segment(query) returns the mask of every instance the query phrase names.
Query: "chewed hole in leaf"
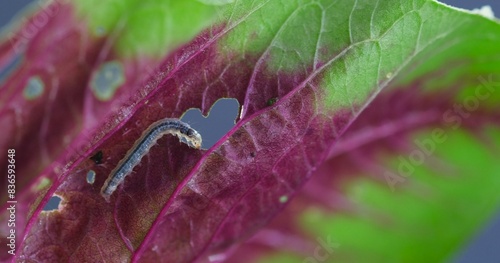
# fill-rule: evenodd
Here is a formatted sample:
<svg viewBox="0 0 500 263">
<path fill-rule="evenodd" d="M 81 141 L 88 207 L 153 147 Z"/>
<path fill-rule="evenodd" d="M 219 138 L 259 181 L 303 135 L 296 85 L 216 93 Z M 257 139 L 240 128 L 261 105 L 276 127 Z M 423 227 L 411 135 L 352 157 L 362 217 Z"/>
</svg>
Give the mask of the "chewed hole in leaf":
<svg viewBox="0 0 500 263">
<path fill-rule="evenodd" d="M 59 196 L 55 196 L 55 195 L 51 197 L 51 198 L 44 208 L 43 211 L 49 211 L 58 210 L 59 206 L 59 205 L 62 200 Z"/>
<path fill-rule="evenodd" d="M 45 84 L 42 79 L 38 76 L 32 76 L 28 81 L 23 91 L 24 98 L 28 100 L 33 100 L 39 98 L 43 93 L 45 89 Z"/>
<path fill-rule="evenodd" d="M 92 184 L 96 181 L 95 180 L 96 172 L 93 170 L 89 170 L 86 175 L 86 177 L 87 183 Z"/>
<path fill-rule="evenodd" d="M 103 152 L 101 151 L 99 151 L 93 155 L 93 156 L 89 158 L 96 163 L 94 164 L 98 164 L 97 165 L 102 163 L 103 156 Z"/>
<path fill-rule="evenodd" d="M 90 85 L 92 91 L 96 98 L 102 101 L 107 101 L 113 98 L 114 95 L 118 89 L 125 81 L 124 71 L 123 66 L 120 62 L 116 61 L 111 61 L 103 64 L 99 67 L 92 78 Z"/>
<path fill-rule="evenodd" d="M 206 117 L 202 115 L 201 111 L 198 109 L 190 109 L 183 114 L 181 120 L 187 123 L 201 134 L 203 139 L 203 143 L 202 148 L 207 149 L 211 147 L 225 134 L 235 126 L 235 120 L 239 113 L 239 104 L 237 100 L 232 98 L 218 99 L 211 108 Z"/>
</svg>

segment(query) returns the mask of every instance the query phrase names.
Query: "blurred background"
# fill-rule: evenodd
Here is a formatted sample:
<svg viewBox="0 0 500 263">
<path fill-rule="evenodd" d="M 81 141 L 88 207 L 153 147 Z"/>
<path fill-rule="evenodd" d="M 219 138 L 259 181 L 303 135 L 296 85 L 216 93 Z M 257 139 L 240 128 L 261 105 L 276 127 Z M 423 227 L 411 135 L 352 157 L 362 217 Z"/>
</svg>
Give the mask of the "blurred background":
<svg viewBox="0 0 500 263">
<path fill-rule="evenodd" d="M 500 210 L 496 217 L 491 219 L 489 224 L 485 225 L 482 230 L 478 231 L 476 237 L 470 240 L 468 245 L 464 247 L 462 251 L 457 252 L 457 255 L 450 261 L 457 263 L 495 263 L 500 262 L 500 251 L 499 247 L 500 241 Z M 210 121 L 211 124 L 217 123 L 217 125 L 210 127 L 210 132 L 214 136 L 212 144 L 221 136 L 218 134 L 224 134 L 234 123 L 234 116 L 227 116 L 227 112 L 234 112 L 238 107 L 233 100 L 225 100 L 218 103 L 216 110 L 211 112 L 211 119 L 216 121 Z M 2 1 L 0 11 L 0 27 L 4 28 L 22 9 L 35 1 L 25 0 L 12 0 L 8 1 Z M 500 15 L 500 1 L 486 0 L 441 0 L 446 4 L 461 8 L 469 9 L 480 8 L 486 5 L 490 6 L 497 17 Z M 190 123 L 197 123 L 201 125 L 208 122 L 204 121 L 200 114 L 190 112 L 182 119 Z M 57 199 L 45 209 L 53 209 L 57 207 Z M 6 69 L 0 69 L 0 80 L 3 74 Z M 204 140 L 204 149 L 211 145 L 206 145 Z M 214 132 L 214 128 L 220 129 Z M 201 127 L 200 129 L 209 129 Z"/>
</svg>

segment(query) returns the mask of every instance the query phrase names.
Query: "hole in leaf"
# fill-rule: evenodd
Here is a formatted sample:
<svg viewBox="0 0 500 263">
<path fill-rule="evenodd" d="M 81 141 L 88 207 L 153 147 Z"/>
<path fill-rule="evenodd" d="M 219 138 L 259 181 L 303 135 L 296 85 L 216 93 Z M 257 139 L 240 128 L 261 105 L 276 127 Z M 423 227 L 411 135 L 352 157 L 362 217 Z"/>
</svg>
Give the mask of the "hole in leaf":
<svg viewBox="0 0 500 263">
<path fill-rule="evenodd" d="M 99 151 L 91 157 L 89 158 L 95 162 L 95 164 L 101 164 L 102 162 L 103 156 L 103 152 L 101 151 Z"/>
<path fill-rule="evenodd" d="M 195 129 L 202 135 L 203 143 L 202 148 L 207 149 L 211 147 L 223 136 L 234 127 L 236 119 L 239 113 L 239 104 L 237 100 L 232 98 L 224 98 L 216 101 L 210 110 L 207 117 L 204 117 L 199 109 L 191 109 L 185 112 L 181 119 Z"/>
<path fill-rule="evenodd" d="M 99 67 L 92 77 L 90 85 L 91 89 L 94 94 L 96 98 L 102 101 L 106 101 L 110 100 L 125 81 L 125 76 L 123 66 L 120 62 L 116 61 L 109 61 L 99 66 Z"/>
<path fill-rule="evenodd" d="M 53 195 L 55 196 L 52 196 L 48 203 L 46 205 L 43 209 L 43 211 L 49 211 L 58 210 L 59 205 L 62 199 L 60 197 Z"/>
<path fill-rule="evenodd" d="M 24 98 L 28 100 L 32 100 L 38 98 L 43 94 L 45 87 L 45 85 L 42 79 L 38 76 L 34 76 L 29 78 L 27 83 L 23 91 Z"/>
<path fill-rule="evenodd" d="M 94 170 L 90 170 L 90 172 L 89 170 L 86 176 L 87 183 L 92 184 L 93 184 L 95 180 L 96 172 Z"/>
</svg>

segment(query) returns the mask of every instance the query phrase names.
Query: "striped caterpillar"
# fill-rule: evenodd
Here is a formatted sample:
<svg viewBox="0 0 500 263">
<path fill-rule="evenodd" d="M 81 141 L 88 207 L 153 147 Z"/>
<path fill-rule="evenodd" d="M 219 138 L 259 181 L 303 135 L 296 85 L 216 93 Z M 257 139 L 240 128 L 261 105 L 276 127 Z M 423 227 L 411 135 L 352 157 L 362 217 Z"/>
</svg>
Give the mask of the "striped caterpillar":
<svg viewBox="0 0 500 263">
<path fill-rule="evenodd" d="M 101 189 L 101 194 L 108 203 L 112 194 L 124 180 L 126 176 L 130 174 L 134 168 L 149 151 L 152 146 L 156 144 L 157 140 L 164 136 L 166 134 L 171 134 L 184 139 L 186 144 L 193 148 L 199 149 L 201 147 L 202 141 L 201 135 L 187 124 L 177 119 L 166 118 L 158 121 L 149 126 L 143 133 L 139 139 L 135 142 L 133 146 L 126 154 L 124 158 L 120 160 L 118 164 L 112 171 Z"/>
</svg>

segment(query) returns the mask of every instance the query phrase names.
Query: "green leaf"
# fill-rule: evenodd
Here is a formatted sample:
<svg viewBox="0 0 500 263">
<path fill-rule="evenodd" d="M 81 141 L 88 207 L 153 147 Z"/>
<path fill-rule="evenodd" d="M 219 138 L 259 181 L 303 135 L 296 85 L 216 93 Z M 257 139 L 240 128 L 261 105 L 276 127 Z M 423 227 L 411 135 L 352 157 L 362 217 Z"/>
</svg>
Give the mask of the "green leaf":
<svg viewBox="0 0 500 263">
<path fill-rule="evenodd" d="M 119 0 L 103 1 L 89 0 L 77 0 L 75 4 L 78 14 L 86 20 L 90 31 L 96 36 L 112 35 L 112 41 L 116 42 L 114 47 L 118 53 L 126 57 L 132 57 L 137 54 L 152 56 L 163 56 L 191 39 L 203 29 L 209 26 L 217 16 L 215 6 L 205 4 L 196 0 L 177 1 L 173 0 L 152 0 L 148 1 L 128 0 L 123 1 Z"/>
</svg>

